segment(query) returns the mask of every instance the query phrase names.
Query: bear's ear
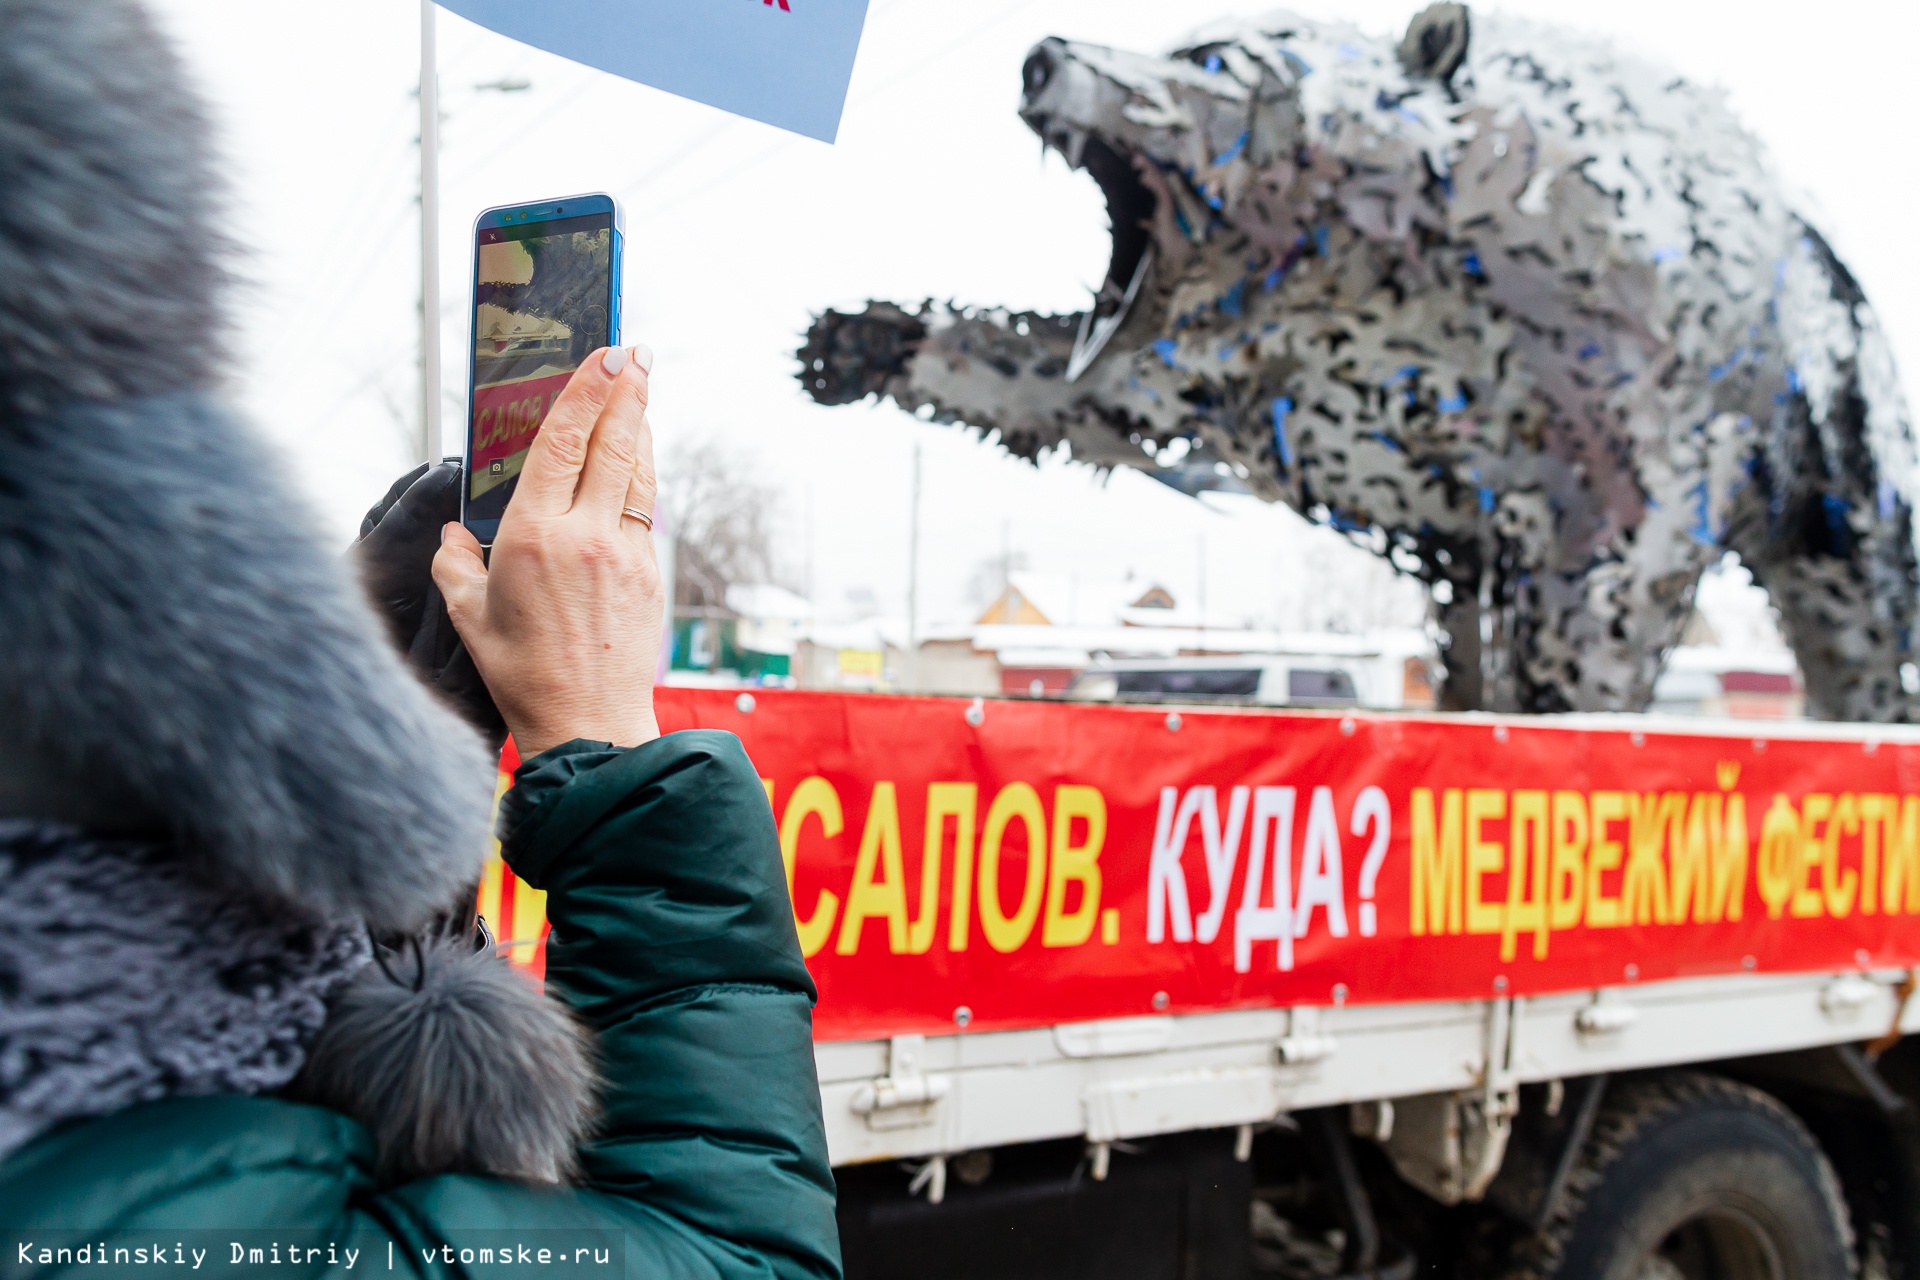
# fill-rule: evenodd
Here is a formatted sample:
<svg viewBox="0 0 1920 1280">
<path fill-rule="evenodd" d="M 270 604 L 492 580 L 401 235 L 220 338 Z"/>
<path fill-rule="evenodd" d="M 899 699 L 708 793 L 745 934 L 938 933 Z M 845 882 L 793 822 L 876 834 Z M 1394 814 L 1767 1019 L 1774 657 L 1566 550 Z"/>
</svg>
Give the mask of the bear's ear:
<svg viewBox="0 0 1920 1280">
<path fill-rule="evenodd" d="M 1398 60 L 1410 76 L 1448 82 L 1465 60 L 1469 41 L 1469 11 L 1464 3 L 1434 3 L 1412 19 L 1398 49 Z"/>
</svg>

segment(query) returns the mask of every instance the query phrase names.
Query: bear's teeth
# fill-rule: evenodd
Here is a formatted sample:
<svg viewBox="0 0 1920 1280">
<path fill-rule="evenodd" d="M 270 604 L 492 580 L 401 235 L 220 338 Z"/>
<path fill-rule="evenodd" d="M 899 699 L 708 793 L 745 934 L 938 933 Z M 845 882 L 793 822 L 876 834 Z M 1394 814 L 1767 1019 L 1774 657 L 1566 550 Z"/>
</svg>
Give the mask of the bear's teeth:
<svg viewBox="0 0 1920 1280">
<path fill-rule="evenodd" d="M 1124 322 L 1137 297 L 1154 257 L 1153 245 L 1149 244 L 1143 253 L 1116 311 L 1111 316 L 1095 319 L 1100 298 L 1096 295 L 1092 307 L 1083 315 L 1065 377 L 1068 383 L 1077 381 L 1098 356 Z"/>
</svg>

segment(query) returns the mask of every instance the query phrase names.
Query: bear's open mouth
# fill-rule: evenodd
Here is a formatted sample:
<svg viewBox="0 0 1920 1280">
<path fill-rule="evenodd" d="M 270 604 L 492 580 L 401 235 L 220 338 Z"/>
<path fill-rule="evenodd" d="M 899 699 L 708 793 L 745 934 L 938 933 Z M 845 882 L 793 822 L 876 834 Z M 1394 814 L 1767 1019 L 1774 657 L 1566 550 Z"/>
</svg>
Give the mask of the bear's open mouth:
<svg viewBox="0 0 1920 1280">
<path fill-rule="evenodd" d="M 1129 159 L 1096 136 L 1082 135 L 1073 149 L 1061 149 L 1071 163 L 1077 150 L 1080 167 L 1093 177 L 1106 199 L 1112 234 L 1112 252 L 1106 276 L 1082 321 L 1066 374 L 1068 381 L 1078 380 L 1126 319 L 1148 273 L 1152 258 L 1152 238 L 1149 228 L 1156 211 L 1156 198 L 1140 179 Z"/>
<path fill-rule="evenodd" d="M 1100 291 L 1097 310 L 1115 304 L 1127 290 L 1151 247 L 1150 225 L 1156 212 L 1156 199 L 1140 179 L 1131 161 L 1097 137 L 1089 137 L 1082 150 L 1082 166 L 1095 181 L 1106 199 L 1112 231 L 1112 254 L 1107 274 Z"/>
</svg>

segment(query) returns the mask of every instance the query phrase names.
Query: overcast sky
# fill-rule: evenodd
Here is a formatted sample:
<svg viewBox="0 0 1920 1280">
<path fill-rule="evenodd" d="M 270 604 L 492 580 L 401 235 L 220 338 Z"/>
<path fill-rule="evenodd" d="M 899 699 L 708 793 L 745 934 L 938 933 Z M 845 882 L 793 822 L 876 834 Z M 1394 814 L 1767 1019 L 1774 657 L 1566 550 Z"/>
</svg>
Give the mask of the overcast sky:
<svg viewBox="0 0 1920 1280">
<path fill-rule="evenodd" d="M 922 424 L 889 407 L 818 408 L 800 394 L 792 354 L 812 312 L 826 305 L 933 297 L 1059 311 L 1078 311 L 1106 267 L 1105 209 L 1091 181 L 1047 157 L 1015 114 L 1024 52 L 1047 34 L 1141 49 L 1162 49 L 1201 19 L 1273 8 L 1239 0 L 874 0 L 838 144 L 828 147 L 559 60 L 442 14 L 445 400 L 450 431 L 463 413 L 467 253 L 472 215 L 489 204 L 608 189 L 626 208 L 626 336 L 657 348 L 653 419 L 662 444 L 717 439 L 779 495 L 780 559 L 793 586 L 808 583 L 828 617 L 846 617 L 865 596 L 904 612 L 911 452 L 923 446 L 922 621 L 963 616 L 981 565 L 1009 546 L 1037 569 L 1094 580 L 1134 574 L 1191 601 L 1204 565 L 1208 605 L 1278 625 L 1417 617 L 1418 596 L 1333 534 L 1243 498 L 1196 503 L 1129 471 L 1104 480 L 1077 466 L 1028 467 L 957 431 Z M 262 421 L 339 539 L 404 466 L 415 397 L 417 9 L 411 0 L 154 0 L 214 109 L 234 189 L 233 228 L 247 250 L 235 395 Z M 1920 32 L 1920 6 L 1850 0 L 1813 5 L 1742 0 L 1532 0 L 1503 8 L 1605 33 L 1697 79 L 1723 85 L 1875 300 L 1909 379 L 1920 366 L 1920 271 L 1910 53 Z M 1418 5 L 1386 0 L 1304 1 L 1293 8 L 1395 36 Z M 476 87 L 522 78 L 533 88 L 509 95 Z"/>
</svg>

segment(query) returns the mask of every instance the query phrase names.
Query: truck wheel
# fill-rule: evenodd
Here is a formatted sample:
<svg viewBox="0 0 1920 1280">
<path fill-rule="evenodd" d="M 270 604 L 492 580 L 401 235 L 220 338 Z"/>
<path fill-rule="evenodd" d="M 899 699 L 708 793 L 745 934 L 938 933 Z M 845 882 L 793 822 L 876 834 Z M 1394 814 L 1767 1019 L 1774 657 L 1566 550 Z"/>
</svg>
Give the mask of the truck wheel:
<svg viewBox="0 0 1920 1280">
<path fill-rule="evenodd" d="M 1807 1129 L 1783 1106 L 1761 1091 L 1717 1076 L 1677 1071 L 1615 1084 L 1553 1214 L 1539 1233 L 1520 1243 L 1510 1280 L 1848 1280 L 1855 1274 L 1850 1225 L 1836 1174 Z"/>
</svg>

